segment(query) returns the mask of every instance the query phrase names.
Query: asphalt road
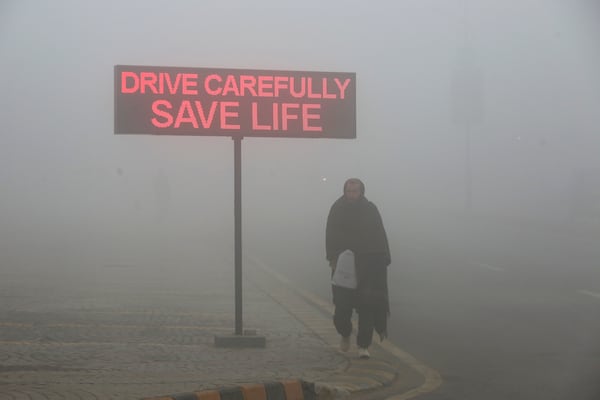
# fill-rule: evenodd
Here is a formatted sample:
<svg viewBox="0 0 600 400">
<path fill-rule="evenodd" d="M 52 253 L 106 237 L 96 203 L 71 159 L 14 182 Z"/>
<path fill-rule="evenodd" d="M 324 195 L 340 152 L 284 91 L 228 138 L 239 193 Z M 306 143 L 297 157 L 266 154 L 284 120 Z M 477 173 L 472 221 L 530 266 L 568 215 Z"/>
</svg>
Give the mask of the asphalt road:
<svg viewBox="0 0 600 400">
<path fill-rule="evenodd" d="M 444 382 L 437 391 L 418 397 L 424 400 L 576 399 L 585 400 L 600 399 L 600 253 L 599 238 L 593 235 L 512 223 L 490 225 L 487 220 L 464 226 L 448 226 L 433 233 L 396 237 L 392 244 L 394 262 L 389 271 L 392 315 L 390 322 L 390 337 L 392 342 L 439 372 Z M 329 297 L 329 289 L 326 280 L 316 283 L 311 274 L 301 275 L 297 270 L 294 278 L 321 296 Z"/>
</svg>

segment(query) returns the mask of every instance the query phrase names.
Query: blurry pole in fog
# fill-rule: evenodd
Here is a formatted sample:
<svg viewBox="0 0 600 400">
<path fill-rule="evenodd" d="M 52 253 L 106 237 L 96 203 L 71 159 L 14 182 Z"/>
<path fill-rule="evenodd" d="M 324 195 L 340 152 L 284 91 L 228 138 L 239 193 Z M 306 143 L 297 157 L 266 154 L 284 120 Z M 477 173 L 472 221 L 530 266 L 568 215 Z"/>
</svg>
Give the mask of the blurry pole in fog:
<svg viewBox="0 0 600 400">
<path fill-rule="evenodd" d="M 452 105 L 454 121 L 458 126 L 464 127 L 465 137 L 465 211 L 471 211 L 473 203 L 472 141 L 472 135 L 473 127 L 478 123 L 482 122 L 484 113 L 483 102 L 483 72 L 477 58 L 471 38 L 467 8 L 467 0 L 463 0 L 464 20 L 464 27 L 462 43 L 457 50 L 457 56 L 453 79 L 453 92 Z"/>
</svg>

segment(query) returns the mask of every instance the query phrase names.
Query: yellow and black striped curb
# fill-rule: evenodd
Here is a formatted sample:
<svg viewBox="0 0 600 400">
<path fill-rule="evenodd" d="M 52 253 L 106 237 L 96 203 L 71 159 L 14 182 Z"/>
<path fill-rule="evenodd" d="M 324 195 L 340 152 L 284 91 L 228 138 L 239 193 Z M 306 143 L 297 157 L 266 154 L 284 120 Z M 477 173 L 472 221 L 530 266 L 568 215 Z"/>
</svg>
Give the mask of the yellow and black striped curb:
<svg viewBox="0 0 600 400">
<path fill-rule="evenodd" d="M 185 393 L 155 397 L 145 398 L 141 400 L 316 400 L 317 396 L 315 390 L 315 384 L 298 380 L 287 380 L 289 381 L 272 382 L 257 384 L 242 385 L 234 387 Z"/>
</svg>

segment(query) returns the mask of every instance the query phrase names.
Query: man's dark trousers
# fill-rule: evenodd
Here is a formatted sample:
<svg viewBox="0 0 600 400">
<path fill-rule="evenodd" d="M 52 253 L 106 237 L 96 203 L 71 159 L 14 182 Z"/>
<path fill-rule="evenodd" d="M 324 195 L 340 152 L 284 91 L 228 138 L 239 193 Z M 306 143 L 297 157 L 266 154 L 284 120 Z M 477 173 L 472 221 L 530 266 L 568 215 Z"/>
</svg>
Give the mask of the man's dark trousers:
<svg viewBox="0 0 600 400">
<path fill-rule="evenodd" d="M 363 348 L 367 348 L 371 345 L 375 321 L 375 312 L 367 305 L 358 307 L 357 300 L 357 293 L 356 289 L 351 289 L 340 287 L 332 285 L 333 301 L 335 306 L 334 319 L 334 325 L 338 333 L 344 337 L 349 337 L 352 332 L 352 323 L 351 319 L 353 314 L 354 309 L 357 309 L 359 316 L 357 340 L 357 345 Z"/>
</svg>

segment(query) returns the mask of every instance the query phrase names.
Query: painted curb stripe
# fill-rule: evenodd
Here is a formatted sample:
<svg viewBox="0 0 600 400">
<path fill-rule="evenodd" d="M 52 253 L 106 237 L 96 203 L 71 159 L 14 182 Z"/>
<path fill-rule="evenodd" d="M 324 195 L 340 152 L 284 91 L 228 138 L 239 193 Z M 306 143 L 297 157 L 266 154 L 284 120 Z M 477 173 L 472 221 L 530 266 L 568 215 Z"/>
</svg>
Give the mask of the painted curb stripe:
<svg viewBox="0 0 600 400">
<path fill-rule="evenodd" d="M 242 391 L 244 400 L 267 400 L 267 393 L 264 385 L 259 385 L 255 384 L 253 385 L 244 385 L 240 387 Z"/>
<path fill-rule="evenodd" d="M 175 400 L 197 400 L 197 396 L 193 393 L 182 393 L 180 394 L 174 395 L 172 398 Z"/>
<path fill-rule="evenodd" d="M 279 382 L 272 382 L 270 383 L 265 383 L 265 388 L 267 396 L 267 400 L 276 399 L 285 399 L 286 397 L 285 390 L 283 384 Z"/>
<path fill-rule="evenodd" d="M 289 380 L 280 382 L 270 382 L 262 384 L 251 384 L 234 387 L 223 388 L 218 390 L 210 390 L 176 394 L 167 396 L 145 398 L 142 400 L 317 400 L 315 387 L 314 383 L 296 380 Z"/>
<path fill-rule="evenodd" d="M 303 389 L 299 381 L 284 381 L 283 384 L 285 392 L 285 400 L 304 400 Z"/>
<path fill-rule="evenodd" d="M 242 390 L 239 386 L 235 388 L 226 388 L 219 391 L 220 393 L 220 400 L 245 400 L 244 397 Z"/>
<path fill-rule="evenodd" d="M 218 391 L 214 390 L 215 391 L 210 391 L 196 392 L 197 400 L 220 400 L 220 394 Z"/>
</svg>

